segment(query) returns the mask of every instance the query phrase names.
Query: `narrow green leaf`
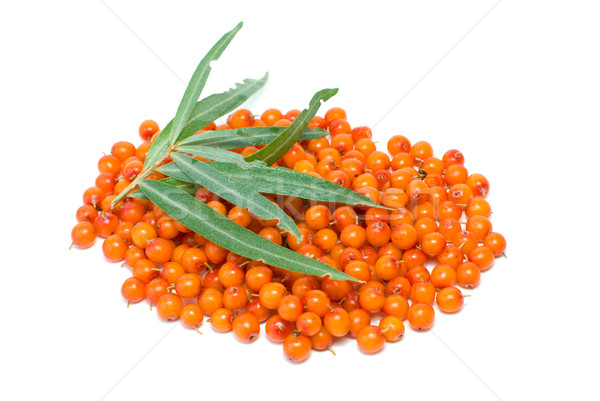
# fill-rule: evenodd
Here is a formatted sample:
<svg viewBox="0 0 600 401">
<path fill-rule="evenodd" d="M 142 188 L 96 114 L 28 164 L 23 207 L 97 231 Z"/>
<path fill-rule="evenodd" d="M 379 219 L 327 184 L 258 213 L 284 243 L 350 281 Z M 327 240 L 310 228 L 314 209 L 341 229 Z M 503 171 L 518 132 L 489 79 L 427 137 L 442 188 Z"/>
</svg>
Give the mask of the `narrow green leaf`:
<svg viewBox="0 0 600 401">
<path fill-rule="evenodd" d="M 210 63 L 219 59 L 219 58 L 241 28 L 243 24 L 241 21 L 235 28 L 224 35 L 219 40 L 209 51 L 201 61 L 197 67 L 186 89 L 173 121 L 173 126 L 170 133 L 170 144 L 173 145 L 179 140 L 179 136 L 187 122 L 205 85 L 212 68 L 211 69 Z"/>
<path fill-rule="evenodd" d="M 178 188 L 156 181 L 144 180 L 140 182 L 140 187 L 152 202 L 159 206 L 165 212 L 185 226 L 209 240 L 235 253 L 253 260 L 259 260 L 271 265 L 303 274 L 308 274 L 322 277 L 327 275 L 336 280 L 348 280 L 357 281 L 354 278 L 328 265 L 306 257 L 274 243 L 244 228 L 220 214 L 199 200 Z"/>
<path fill-rule="evenodd" d="M 244 169 L 232 163 L 211 162 L 207 164 L 227 177 L 229 183 L 242 183 L 253 191 L 299 197 L 305 199 L 327 202 L 344 203 L 352 205 L 362 205 L 392 210 L 376 203 L 364 196 L 344 187 L 322 179 L 281 167 L 274 168 L 266 166 L 255 165 L 255 160 L 250 168 Z M 194 181 L 174 163 L 168 163 L 159 168 L 160 172 L 183 181 Z"/>
<path fill-rule="evenodd" d="M 239 83 L 233 88 L 225 92 L 211 95 L 199 101 L 195 106 L 184 128 L 179 136 L 179 141 L 189 137 L 207 125 L 237 108 L 256 92 L 263 87 L 268 78 L 268 72 L 260 79 L 245 79 L 240 85 Z"/>
<path fill-rule="evenodd" d="M 160 180 L 159 181 L 172 186 L 177 187 L 190 194 L 193 195 L 195 194 L 199 187 L 199 186 L 193 183 L 189 182 L 190 181 L 188 177 L 186 177 L 186 180 L 179 180 L 173 177 L 169 176 Z M 129 194 L 128 193 L 128 197 L 131 197 L 139 199 L 148 199 L 141 189 L 137 189 Z"/>
<path fill-rule="evenodd" d="M 186 153 L 216 161 L 235 163 L 243 167 L 249 167 L 248 164 L 240 154 L 222 149 L 198 145 L 190 145 L 188 146 L 177 146 L 175 150 L 180 153 Z"/>
<path fill-rule="evenodd" d="M 279 220 L 278 225 L 281 228 L 293 234 L 296 238 L 300 238 L 301 234 L 293 220 L 280 208 L 260 194 L 241 183 L 235 182 L 228 182 L 228 177 L 212 167 L 208 164 L 187 156 L 175 153 L 173 159 L 179 168 L 188 176 L 196 182 L 215 194 L 232 203 L 242 208 L 247 208 L 249 212 L 263 219 L 269 219 L 274 218 Z"/>
<path fill-rule="evenodd" d="M 309 104 L 309 108 L 303 110 L 287 129 L 274 140 L 262 149 L 255 153 L 246 157 L 246 161 L 263 160 L 267 165 L 271 165 L 278 161 L 299 139 L 301 135 L 317 112 L 320 107 L 322 101 L 326 101 L 337 93 L 338 89 L 325 89 L 318 92 L 314 95 Z"/>
<path fill-rule="evenodd" d="M 144 169 L 148 168 L 158 161 L 167 151 L 170 145 L 170 134 L 172 127 L 172 119 L 163 129 L 154 141 L 151 146 L 147 154 L 146 158 L 144 162 Z"/>
<path fill-rule="evenodd" d="M 286 127 L 247 127 L 247 128 L 219 130 L 207 132 L 189 137 L 181 142 L 180 145 L 198 145 L 211 146 L 226 149 L 230 149 L 267 144 L 272 141 L 286 129 Z M 315 129 L 305 129 L 299 140 L 309 140 L 323 137 L 329 134 L 328 131 L 317 128 Z"/>
</svg>

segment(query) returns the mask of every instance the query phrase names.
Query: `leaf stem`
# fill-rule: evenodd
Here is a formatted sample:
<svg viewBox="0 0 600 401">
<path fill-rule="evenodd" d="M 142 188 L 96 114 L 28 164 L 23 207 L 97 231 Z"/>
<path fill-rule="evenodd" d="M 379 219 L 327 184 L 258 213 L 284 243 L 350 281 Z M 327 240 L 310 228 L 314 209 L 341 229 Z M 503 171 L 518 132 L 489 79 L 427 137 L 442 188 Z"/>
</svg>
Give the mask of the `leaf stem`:
<svg viewBox="0 0 600 401">
<path fill-rule="evenodd" d="M 122 192 L 113 199 L 111 203 L 111 207 L 115 206 L 123 199 L 138 185 L 141 180 L 146 178 L 150 175 L 155 172 L 158 167 L 169 157 L 174 150 L 177 144 L 174 144 L 168 148 L 164 155 L 161 157 L 154 163 L 147 168 L 143 169 L 143 170 Z"/>
</svg>

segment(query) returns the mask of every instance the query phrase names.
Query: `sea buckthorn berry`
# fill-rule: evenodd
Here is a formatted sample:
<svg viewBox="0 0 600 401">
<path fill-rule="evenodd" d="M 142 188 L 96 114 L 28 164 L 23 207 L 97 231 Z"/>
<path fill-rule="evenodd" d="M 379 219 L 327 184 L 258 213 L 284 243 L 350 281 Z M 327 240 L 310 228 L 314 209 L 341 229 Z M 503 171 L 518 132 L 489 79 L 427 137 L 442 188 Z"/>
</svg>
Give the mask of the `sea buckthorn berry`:
<svg viewBox="0 0 600 401">
<path fill-rule="evenodd" d="M 349 151 L 342 156 L 342 161 L 347 160 L 354 159 L 359 162 L 360 162 L 363 167 L 366 163 L 366 156 L 362 153 L 355 149 Z"/>
<path fill-rule="evenodd" d="M 300 160 L 295 163 L 295 164 L 293 168 L 294 171 L 302 173 L 314 172 L 315 171 L 315 167 L 312 163 L 307 160 Z"/>
<path fill-rule="evenodd" d="M 208 240 L 204 246 L 204 252 L 208 260 L 213 263 L 218 264 L 225 262 L 228 252 L 228 250 Z"/>
<path fill-rule="evenodd" d="M 379 151 L 374 151 L 367 156 L 366 165 L 371 171 L 375 172 L 379 170 L 384 170 L 390 168 L 390 160 L 388 155 L 383 152 Z"/>
<path fill-rule="evenodd" d="M 173 253 L 173 247 L 172 243 L 168 240 L 161 238 L 155 238 L 148 242 L 145 249 L 146 254 L 148 259 L 158 264 L 162 264 L 170 261 Z"/>
<path fill-rule="evenodd" d="M 464 254 L 457 247 L 452 244 L 447 244 L 443 252 L 438 255 L 437 260 L 439 264 L 444 264 L 449 266 L 453 269 L 455 269 L 463 262 L 464 258 Z"/>
<path fill-rule="evenodd" d="M 95 181 L 95 186 L 105 193 L 105 194 L 109 194 L 113 192 L 114 187 L 115 183 L 114 174 L 110 173 L 100 173 L 97 177 Z"/>
<path fill-rule="evenodd" d="M 272 281 L 273 273 L 271 269 L 264 265 L 260 265 L 251 268 L 246 271 L 245 276 L 245 280 L 246 284 L 250 290 L 255 292 L 259 292 L 262 287 L 266 284 Z"/>
<path fill-rule="evenodd" d="M 291 109 L 284 114 L 283 118 L 288 120 L 292 122 L 298 117 L 301 112 L 297 109 Z"/>
<path fill-rule="evenodd" d="M 131 278 L 126 279 L 121 288 L 121 293 L 123 298 L 132 303 L 136 303 L 141 301 L 145 299 L 145 284 L 140 280 L 134 277 L 129 277 Z"/>
<path fill-rule="evenodd" d="M 439 159 L 435 157 L 430 157 L 422 161 L 420 169 L 426 172 L 427 176 L 432 175 L 441 175 L 444 171 L 444 166 L 443 162 Z"/>
<path fill-rule="evenodd" d="M 457 284 L 464 288 L 473 289 L 479 284 L 481 275 L 479 267 L 475 263 L 471 262 L 465 262 L 458 266 L 456 271 L 457 275 Z"/>
<path fill-rule="evenodd" d="M 227 120 L 227 125 L 232 129 L 243 128 L 252 126 L 254 122 L 254 115 L 247 109 L 239 109 L 234 112 L 230 115 Z"/>
<path fill-rule="evenodd" d="M 76 216 L 77 221 L 80 222 L 86 221 L 92 223 L 93 223 L 96 218 L 98 214 L 98 211 L 93 206 L 89 205 L 82 205 L 77 209 Z"/>
<path fill-rule="evenodd" d="M 222 299 L 224 307 L 230 310 L 235 311 L 239 310 L 243 308 L 247 305 L 248 301 L 248 295 L 246 291 L 243 287 L 239 286 L 232 286 L 224 290 Z"/>
<path fill-rule="evenodd" d="M 430 277 L 431 282 L 436 289 L 440 289 L 453 286 L 457 283 L 457 274 L 455 269 L 448 265 L 442 264 L 438 264 L 432 269 Z"/>
<path fill-rule="evenodd" d="M 328 161 L 333 162 L 332 166 L 333 169 L 337 169 L 337 166 L 341 163 L 342 159 L 340 152 L 336 149 L 330 147 L 323 149 L 317 154 L 318 161 L 330 160 Z M 317 172 L 319 172 L 319 169 L 317 169 Z"/>
<path fill-rule="evenodd" d="M 473 194 L 472 190 L 468 185 L 464 184 L 455 184 L 450 188 L 449 193 L 448 199 L 453 202 L 462 209 L 465 209 L 469 201 L 473 198 Z"/>
<path fill-rule="evenodd" d="M 379 328 L 386 341 L 391 342 L 395 342 L 400 340 L 403 336 L 405 331 L 405 327 L 401 319 L 395 316 L 387 316 L 380 320 L 379 324 Z"/>
<path fill-rule="evenodd" d="M 269 109 L 268 109 L 263 112 L 260 119 L 268 126 L 273 126 L 275 123 L 283 118 L 283 115 L 280 110 L 273 108 Z"/>
<path fill-rule="evenodd" d="M 156 305 L 157 313 L 161 319 L 171 321 L 179 319 L 181 312 L 183 308 L 183 302 L 180 296 L 172 293 L 167 293 L 169 294 L 162 295 L 158 300 Z"/>
<path fill-rule="evenodd" d="M 435 288 L 433 284 L 429 281 L 427 282 L 421 282 L 415 283 L 411 286 L 411 290 L 410 297 L 413 303 L 420 303 L 433 304 L 435 297 Z"/>
<path fill-rule="evenodd" d="M 431 256 L 435 256 L 441 253 L 444 249 L 446 245 L 446 238 L 441 234 L 437 232 L 432 232 L 424 235 L 421 242 L 421 248 L 424 253 Z"/>
<path fill-rule="evenodd" d="M 424 141 L 419 141 L 412 145 L 409 153 L 415 160 L 419 159 L 423 161 L 433 156 L 433 148 L 428 142 Z"/>
<path fill-rule="evenodd" d="M 290 169 L 294 168 L 295 164 L 301 160 L 305 159 L 305 152 L 303 147 L 297 143 L 295 143 L 282 158 L 284 165 Z"/>
<path fill-rule="evenodd" d="M 321 318 L 317 314 L 313 312 L 305 312 L 298 316 L 296 323 L 296 329 L 302 334 L 309 337 L 317 334 L 321 330 L 322 324 Z"/>
<path fill-rule="evenodd" d="M 308 126 L 312 129 L 316 128 L 327 129 L 328 125 L 327 120 L 326 121 L 323 117 L 317 116 L 316 116 L 311 119 L 311 121 Z"/>
<path fill-rule="evenodd" d="M 253 313 L 247 312 L 243 312 L 238 315 L 233 319 L 232 326 L 233 331 L 237 338 L 241 341 L 247 343 L 251 343 L 257 339 L 260 331 L 260 323 L 257 317 Z"/>
<path fill-rule="evenodd" d="M 459 311 L 462 307 L 464 302 L 464 298 L 461 291 L 455 287 L 447 287 L 439 291 L 436 296 L 436 302 L 440 310 L 445 313 L 454 313 Z"/>
<path fill-rule="evenodd" d="M 407 319 L 409 323 L 414 330 L 421 331 L 429 330 L 433 326 L 435 315 L 434 309 L 430 304 L 422 303 L 413 303 L 409 308 L 407 315 Z"/>
<path fill-rule="evenodd" d="M 337 107 L 333 107 L 326 112 L 324 117 L 328 124 L 334 120 L 339 119 L 346 119 L 347 115 L 344 109 Z"/>
<path fill-rule="evenodd" d="M 406 188 L 406 193 L 408 194 L 409 200 L 411 204 L 415 204 L 427 202 L 430 199 L 429 188 L 423 181 L 418 180 L 414 180 L 408 184 Z"/>
<path fill-rule="evenodd" d="M 203 320 L 203 312 L 200 307 L 196 304 L 190 303 L 183 307 L 180 315 L 180 319 L 183 325 L 188 328 L 196 328 L 202 324 Z"/>
<path fill-rule="evenodd" d="M 409 174 L 411 180 L 414 175 L 410 173 L 408 168 L 412 168 L 415 163 L 414 158 L 408 153 L 401 152 L 394 155 L 390 162 L 391 169 L 395 172 L 398 171 L 404 171 Z"/>
<path fill-rule="evenodd" d="M 325 251 L 329 251 L 336 244 L 338 240 L 338 235 L 332 229 L 328 228 L 323 228 L 318 231 L 315 235 L 313 240 L 314 244 L 320 248 Z"/>
<path fill-rule="evenodd" d="M 329 210 L 326 206 L 320 205 L 315 205 L 310 208 L 306 211 L 305 216 L 306 225 L 311 229 L 315 230 L 319 230 L 328 227 L 330 223 L 331 219 L 331 214 Z"/>
<path fill-rule="evenodd" d="M 475 173 L 477 174 L 472 174 L 467 178 L 466 184 L 472 191 L 474 197 L 480 197 L 484 198 L 488 196 L 490 186 L 489 182 L 485 176 Z"/>
<path fill-rule="evenodd" d="M 223 307 L 222 297 L 222 293 L 218 290 L 214 288 L 205 288 L 197 299 L 197 302 L 205 314 L 211 315 L 217 310 Z"/>
<path fill-rule="evenodd" d="M 218 272 L 219 282 L 226 288 L 233 286 L 241 286 L 244 281 L 244 276 L 245 274 L 243 270 L 239 268 L 236 264 L 228 262 L 222 265 Z"/>
<path fill-rule="evenodd" d="M 368 138 L 362 138 L 355 142 L 354 149 L 359 152 L 362 153 L 365 158 L 365 166 L 366 164 L 366 160 L 368 159 L 369 155 L 376 151 L 376 146 L 374 142 L 370 139 Z"/>
<path fill-rule="evenodd" d="M 354 142 L 358 141 L 360 139 L 364 138 L 368 138 L 368 139 L 372 138 L 372 131 L 369 127 L 365 126 L 360 126 L 358 127 L 354 127 L 351 131 L 351 136 Z"/>
<path fill-rule="evenodd" d="M 387 291 L 391 292 L 392 294 L 396 294 L 400 295 L 406 299 L 409 297 L 410 293 L 411 283 L 408 278 L 403 276 L 399 276 L 391 280 L 387 284 Z M 386 298 L 386 300 L 391 297 L 391 295 Z M 384 305 L 384 313 L 385 311 L 385 303 Z"/>
<path fill-rule="evenodd" d="M 105 155 L 100 158 L 98 164 L 98 169 L 100 173 L 112 173 L 115 177 L 118 176 L 121 171 L 121 161 L 116 157 L 112 155 Z"/>
<path fill-rule="evenodd" d="M 105 239 L 102 247 L 104 255 L 106 259 L 112 262 L 116 262 L 124 260 L 125 256 L 128 246 L 123 238 L 116 234 Z"/>
<path fill-rule="evenodd" d="M 422 282 L 428 282 L 430 279 L 430 274 L 428 270 L 423 266 L 414 266 L 407 271 L 406 277 L 411 283 L 411 289 L 414 284 Z"/>
<path fill-rule="evenodd" d="M 375 189 L 378 187 L 378 183 L 374 175 L 369 173 L 364 173 L 356 177 L 352 182 L 352 189 L 356 191 L 364 187 L 369 187 Z"/>
<path fill-rule="evenodd" d="M 406 274 L 407 270 L 403 265 L 401 261 L 398 257 L 391 255 L 383 255 L 377 259 L 374 267 L 374 271 L 376 275 L 380 278 L 385 281 L 391 280 L 401 275 Z"/>
<path fill-rule="evenodd" d="M 155 228 L 151 224 L 144 222 L 138 222 L 134 227 L 132 231 L 132 241 L 134 245 L 140 248 L 145 249 L 148 243 L 153 239 L 157 238 L 157 234 Z"/>
<path fill-rule="evenodd" d="M 252 217 L 246 208 L 244 209 L 237 206 L 233 206 L 230 210 L 227 215 L 229 219 L 246 228 L 250 225 L 252 221 Z"/>
<path fill-rule="evenodd" d="M 333 137 L 334 136 L 341 134 L 350 134 L 351 130 L 351 127 L 347 120 L 343 119 L 338 119 L 330 122 L 328 126 L 329 131 Z"/>
<path fill-rule="evenodd" d="M 304 310 L 302 300 L 298 297 L 294 295 L 284 295 L 279 301 L 277 307 L 277 311 L 280 317 L 291 322 L 296 321 L 301 314 L 302 314 Z"/>
<path fill-rule="evenodd" d="M 185 270 L 180 263 L 175 262 L 170 262 L 163 264 L 162 268 L 161 277 L 173 285 L 179 277 L 180 277 L 187 272 Z"/>
<path fill-rule="evenodd" d="M 347 311 L 340 307 L 332 307 L 332 309 L 325 314 L 323 318 L 323 325 L 332 336 L 337 337 L 343 337 L 349 332 L 350 328 L 350 323 L 349 316 Z"/>
<path fill-rule="evenodd" d="M 475 216 L 481 216 L 489 218 L 491 214 L 491 208 L 489 204 L 485 199 L 481 198 L 474 198 L 467 204 L 467 208 L 465 209 L 465 213 L 468 218 Z"/>
<path fill-rule="evenodd" d="M 283 319 L 279 315 L 275 315 L 270 317 L 267 321 L 265 325 L 265 331 L 269 339 L 274 342 L 281 343 L 292 333 L 293 329 L 293 324 L 290 322 Z"/>
<path fill-rule="evenodd" d="M 129 180 L 133 180 L 142 172 L 143 168 L 143 164 L 142 162 L 137 160 L 133 160 L 123 166 L 123 173 L 122 171 L 123 177 L 124 177 Z"/>
<path fill-rule="evenodd" d="M 309 337 L 313 349 L 322 351 L 323 350 L 330 349 L 333 342 L 333 336 L 322 326 L 318 333 L 314 335 Z"/>
<path fill-rule="evenodd" d="M 331 141 L 331 147 L 337 150 L 342 155 L 349 151 L 353 149 L 354 144 L 354 140 L 350 134 L 341 134 L 341 133 L 334 136 Z"/>
<path fill-rule="evenodd" d="M 279 120 L 273 124 L 273 126 L 280 127 L 286 127 L 291 125 L 292 123 L 293 122 L 289 120 L 284 118 L 280 120 Z M 242 156 L 243 154 L 246 158 L 247 155 L 244 155 L 242 151 Z"/>
<path fill-rule="evenodd" d="M 142 260 L 140 259 L 145 259 L 145 253 L 143 249 L 133 246 L 132 246 L 126 251 L 125 256 L 125 262 L 129 267 L 133 267 L 137 261 Z"/>
<path fill-rule="evenodd" d="M 438 231 L 444 238 L 445 240 L 450 241 L 458 234 L 462 231 L 462 227 L 460 223 L 456 219 L 452 218 L 447 218 L 440 221 Z"/>
<path fill-rule="evenodd" d="M 403 253 L 402 258 L 403 263 L 405 264 L 407 269 L 410 269 L 414 267 L 421 266 L 421 267 L 425 265 L 427 258 L 425 254 L 421 250 L 414 248 L 407 250 Z"/>
<path fill-rule="evenodd" d="M 135 263 L 135 264 L 132 268 L 132 275 L 142 281 L 146 284 L 148 283 L 153 279 L 158 276 L 158 268 L 154 263 L 147 259 L 141 259 Z"/>
<path fill-rule="evenodd" d="M 446 169 L 451 166 L 454 165 L 463 165 L 465 161 L 465 159 L 463 153 L 458 150 L 454 149 L 452 149 L 445 152 L 442 158 L 442 160 Z"/>
<path fill-rule="evenodd" d="M 365 327 L 369 326 L 371 323 L 371 315 L 365 310 L 360 308 L 356 308 L 349 312 L 348 315 L 350 322 L 350 326 L 349 335 L 354 338 L 356 338 L 361 330 Z"/>
<path fill-rule="evenodd" d="M 467 254 L 468 261 L 475 263 L 479 267 L 480 271 L 484 271 L 490 268 L 494 261 L 495 256 L 493 252 L 488 248 L 484 246 L 478 246 Z"/>
<path fill-rule="evenodd" d="M 201 276 L 194 274 L 186 273 L 181 276 L 176 280 L 175 285 L 175 289 L 178 295 L 182 298 L 195 298 L 199 296 L 201 292 L 202 288 L 203 281 Z"/>
<path fill-rule="evenodd" d="M 295 280 L 292 286 L 292 294 L 299 297 L 301 299 L 303 299 L 307 292 L 316 289 L 320 289 L 320 283 L 314 276 L 306 275 Z"/>
<path fill-rule="evenodd" d="M 341 206 L 334 211 L 332 215 L 332 223 L 334 223 L 331 227 L 339 232 L 343 231 L 344 228 L 348 226 L 353 224 L 357 224 L 358 218 L 356 213 L 352 207 L 346 206 Z"/>
<path fill-rule="evenodd" d="M 462 213 L 462 209 L 458 206 L 452 201 L 449 200 L 442 203 L 439 208 L 438 213 L 438 219 L 440 222 L 445 220 L 449 218 L 457 220 L 461 219 Z"/>
<path fill-rule="evenodd" d="M 350 247 L 357 248 L 361 247 L 364 243 L 366 239 L 366 234 L 365 230 L 362 226 L 354 224 L 350 224 L 343 229 L 340 235 L 340 239 L 343 244 Z"/>
<path fill-rule="evenodd" d="M 139 223 L 142 219 L 145 213 L 146 213 L 146 209 L 142 205 L 131 202 L 126 202 L 121 209 L 120 215 L 119 216 L 122 221 L 126 221 L 135 224 Z"/>
<path fill-rule="evenodd" d="M 467 180 L 468 176 L 468 171 L 464 166 L 456 164 L 448 167 L 444 173 L 444 179 L 447 184 L 451 186 L 458 184 L 465 184 Z"/>
<path fill-rule="evenodd" d="M 428 173 L 426 177 L 422 181 L 430 188 L 436 187 L 440 187 L 442 189 L 443 193 L 447 195 L 445 191 L 442 187 L 445 187 L 446 183 L 443 176 L 439 174 Z"/>
<path fill-rule="evenodd" d="M 205 270 L 207 265 L 207 258 L 205 253 L 202 249 L 191 247 L 184 251 L 181 257 L 181 264 L 185 271 L 189 273 L 193 273 L 197 274 Z"/>
<path fill-rule="evenodd" d="M 324 137 L 320 138 L 318 138 L 309 140 L 307 147 L 307 150 L 312 153 L 316 155 L 319 154 L 320 151 L 329 147 L 329 141 Z"/>
<path fill-rule="evenodd" d="M 473 216 L 469 218 L 468 217 L 466 225 L 466 230 L 472 233 L 476 237 L 478 241 L 483 241 L 487 234 L 492 231 L 492 225 L 488 218 L 481 216 Z"/>
<path fill-rule="evenodd" d="M 372 313 L 379 311 L 384 306 L 385 302 L 385 296 L 384 292 L 378 287 L 370 287 L 360 293 L 359 300 L 360 305 L 362 309 L 366 310 L 367 312 Z"/>
<path fill-rule="evenodd" d="M 351 180 L 349 177 L 344 171 L 340 170 L 334 170 L 327 174 L 325 178 L 326 180 L 338 185 L 339 185 L 345 188 L 350 188 Z"/>
<path fill-rule="evenodd" d="M 475 236 L 471 232 L 467 231 L 461 231 L 452 239 L 452 243 L 457 247 L 465 254 L 467 255 L 474 249 L 478 246 L 478 242 Z"/>
<path fill-rule="evenodd" d="M 414 225 L 414 218 L 411 212 L 404 208 L 400 208 L 391 212 L 390 215 L 389 224 L 392 229 L 396 227 L 401 224 L 405 223 L 410 225 Z"/>
<path fill-rule="evenodd" d="M 395 246 L 402 250 L 407 250 L 412 248 L 416 245 L 418 240 L 417 233 L 414 227 L 408 224 L 403 223 L 393 229 L 391 233 L 391 240 Z"/>
<path fill-rule="evenodd" d="M 507 246 L 505 238 L 500 234 L 496 232 L 491 232 L 486 235 L 483 241 L 483 245 L 488 248 L 493 252 L 496 257 L 503 254 Z"/>
<path fill-rule="evenodd" d="M 393 156 L 401 152 L 405 153 L 409 153 L 411 148 L 411 144 L 409 140 L 405 137 L 401 135 L 396 135 L 391 137 L 388 141 L 387 146 L 388 152 Z"/>
<path fill-rule="evenodd" d="M 385 339 L 380 330 L 377 326 L 370 325 L 364 328 L 358 333 L 357 340 L 358 345 L 361 351 L 368 354 L 373 354 L 378 352 L 382 350 L 385 344 Z"/>
<path fill-rule="evenodd" d="M 84 191 L 83 197 L 83 201 L 84 205 L 90 205 L 94 207 L 100 205 L 102 201 L 105 197 L 104 191 L 99 188 L 95 186 L 89 188 Z"/>
<path fill-rule="evenodd" d="M 349 263 L 344 267 L 344 272 L 359 281 L 366 281 L 370 279 L 371 275 L 371 271 L 367 263 L 361 260 L 357 260 Z"/>
<path fill-rule="evenodd" d="M 119 220 L 117 216 L 112 213 L 108 212 L 100 212 L 94 222 L 94 226 L 96 230 L 97 235 L 101 237 L 106 238 L 112 235 L 116 230 L 119 224 Z"/>
<path fill-rule="evenodd" d="M 392 187 L 385 190 L 381 198 L 381 203 L 385 206 L 391 208 L 397 209 L 404 208 L 407 204 L 409 200 L 409 197 L 404 190 L 397 188 Z"/>
<path fill-rule="evenodd" d="M 128 158 L 134 156 L 136 148 L 132 143 L 124 141 L 121 141 L 114 143 L 111 149 L 111 154 L 117 158 L 122 162 Z"/>
<path fill-rule="evenodd" d="M 234 318 L 233 312 L 226 308 L 220 308 L 216 310 L 211 314 L 210 322 L 213 328 L 214 329 L 219 332 L 228 332 L 232 330 L 232 326 Z"/>
<path fill-rule="evenodd" d="M 294 362 L 301 362 L 307 359 L 310 355 L 312 344 L 309 338 L 301 334 L 297 331 L 294 331 L 286 337 L 284 341 L 283 346 L 284 355 L 290 360 Z"/>
<path fill-rule="evenodd" d="M 155 278 L 149 282 L 146 286 L 145 291 L 145 297 L 151 304 L 155 304 L 161 296 L 167 294 L 169 290 L 168 291 L 169 283 L 165 279 L 161 278 Z"/>
<path fill-rule="evenodd" d="M 96 239 L 96 229 L 94 225 L 88 221 L 81 221 L 75 225 L 71 232 L 71 236 L 73 244 L 82 249 L 88 248 L 93 245 Z"/>
<path fill-rule="evenodd" d="M 270 282 L 262 286 L 259 292 L 259 298 L 262 305 L 269 309 L 277 309 L 279 302 L 284 296 L 287 292 L 287 290 L 283 284 L 276 282 Z"/>
<path fill-rule="evenodd" d="M 331 301 L 329 297 L 325 292 L 321 290 L 315 289 L 316 290 L 311 290 L 306 293 L 303 298 L 303 301 L 307 311 L 316 313 L 318 316 L 323 317 L 330 309 Z"/>
<path fill-rule="evenodd" d="M 153 120 L 144 120 L 139 127 L 139 137 L 145 141 L 151 140 L 150 139 L 155 133 L 159 131 L 159 127 L 157 123 Z"/>
<path fill-rule="evenodd" d="M 405 296 L 404 296 L 399 293 L 395 293 L 386 297 L 382 310 L 386 315 L 394 316 L 402 320 L 406 318 L 409 306 L 409 304 Z M 410 288 L 410 284 L 408 282 L 408 288 Z"/>
</svg>

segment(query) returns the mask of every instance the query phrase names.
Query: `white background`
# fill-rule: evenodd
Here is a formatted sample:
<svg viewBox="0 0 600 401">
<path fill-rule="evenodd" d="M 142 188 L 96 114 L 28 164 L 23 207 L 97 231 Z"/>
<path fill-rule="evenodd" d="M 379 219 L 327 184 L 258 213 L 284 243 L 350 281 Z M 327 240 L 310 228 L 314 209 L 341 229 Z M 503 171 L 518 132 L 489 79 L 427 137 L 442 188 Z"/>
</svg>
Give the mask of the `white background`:
<svg viewBox="0 0 600 401">
<path fill-rule="evenodd" d="M 102 1 L 3 2 L 0 8 L 0 125 L 2 132 L 0 237 L 2 276 L 0 295 L 0 399 L 122 400 L 253 399 L 455 399 L 459 400 L 590 399 L 597 397 L 599 263 L 598 148 L 600 92 L 599 9 L 597 1 L 478 1 L 314 2 L 174 2 Z M 89 251 L 69 250 L 70 234 L 83 190 L 94 183 L 97 159 L 119 139 L 138 143 L 137 126 L 148 117 L 163 125 L 172 117 L 192 71 L 210 46 L 241 19 L 246 24 L 216 66 L 204 93 L 223 91 L 235 82 L 270 71 L 270 82 L 247 106 L 257 114 L 270 107 L 302 109 L 317 89 L 339 86 L 340 91 L 321 111 L 336 105 L 346 108 L 352 125 L 371 125 L 381 146 L 394 133 L 431 142 L 438 156 L 451 147 L 464 151 L 470 172 L 481 172 L 490 179 L 494 229 L 508 238 L 508 259 L 498 260 L 458 315 L 438 315 L 433 331 L 421 334 L 408 330 L 404 339 L 374 357 L 361 354 L 352 340 L 336 345 L 337 355 L 314 352 L 308 362 L 296 366 L 285 361 L 280 347 L 262 337 L 252 345 L 240 344 L 231 334 L 218 335 L 205 323 L 203 337 L 176 324 L 164 324 L 143 303 L 127 309 L 119 293 L 127 271 L 103 260 L 99 244 Z"/>
</svg>

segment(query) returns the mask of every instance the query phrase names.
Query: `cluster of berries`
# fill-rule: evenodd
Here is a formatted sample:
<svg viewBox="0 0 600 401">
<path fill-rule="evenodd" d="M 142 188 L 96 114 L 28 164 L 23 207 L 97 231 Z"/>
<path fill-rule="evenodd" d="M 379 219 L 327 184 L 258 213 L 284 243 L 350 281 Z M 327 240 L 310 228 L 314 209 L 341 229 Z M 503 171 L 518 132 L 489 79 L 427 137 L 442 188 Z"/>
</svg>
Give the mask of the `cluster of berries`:
<svg viewBox="0 0 600 401">
<path fill-rule="evenodd" d="M 385 208 L 329 204 L 290 197 L 272 197 L 296 222 L 303 237 L 297 238 L 277 228 L 275 220 L 263 220 L 201 188 L 195 196 L 223 215 L 273 242 L 325 263 L 356 278 L 356 282 L 302 275 L 239 256 L 191 231 L 148 200 L 126 198 L 113 207 L 111 202 L 142 170 L 146 153 L 160 131 L 155 121 L 145 120 L 138 131 L 144 143 L 137 147 L 127 141 L 114 143 L 111 154 L 100 157 L 95 185 L 84 192 L 83 205 L 76 212 L 78 222 L 72 231 L 72 243 L 81 248 L 91 247 L 97 237 L 103 238 L 103 253 L 110 262 L 124 261 L 133 275 L 122 284 L 122 295 L 130 303 L 145 301 L 155 305 L 160 319 L 181 321 L 188 328 L 198 328 L 208 315 L 212 328 L 220 332 L 233 331 L 239 340 L 252 343 L 257 337 L 265 321 L 264 330 L 271 341 L 282 343 L 285 355 L 295 362 L 306 360 L 312 350 L 329 350 L 337 338 L 349 336 L 357 339 L 358 346 L 365 353 L 379 352 L 386 342 L 400 341 L 405 331 L 405 320 L 416 331 L 429 330 L 434 323 L 434 303 L 443 313 L 455 313 L 461 309 L 464 296 L 459 288 L 473 289 L 479 284 L 481 272 L 487 270 L 506 248 L 505 238 L 492 230 L 490 205 L 485 199 L 489 191 L 489 182 L 482 174 L 468 174 L 461 151 L 449 150 L 440 158 L 434 157 L 431 145 L 423 141 L 412 144 L 405 136 L 396 135 L 387 142 L 388 153 L 377 150 L 369 127 L 350 127 L 344 109 L 332 108 L 322 117 L 315 117 L 309 126 L 329 130 L 329 136 L 296 143 L 276 165 L 325 179 L 360 193 Z M 268 109 L 259 117 L 242 108 L 230 115 L 225 125 L 211 124 L 201 131 L 258 126 L 289 126 L 299 113 L 296 109 L 283 114 L 277 109 Z M 248 147 L 232 150 L 246 156 L 255 152 L 261 147 Z M 163 175 L 156 171 L 148 179 L 161 179 Z"/>
</svg>

